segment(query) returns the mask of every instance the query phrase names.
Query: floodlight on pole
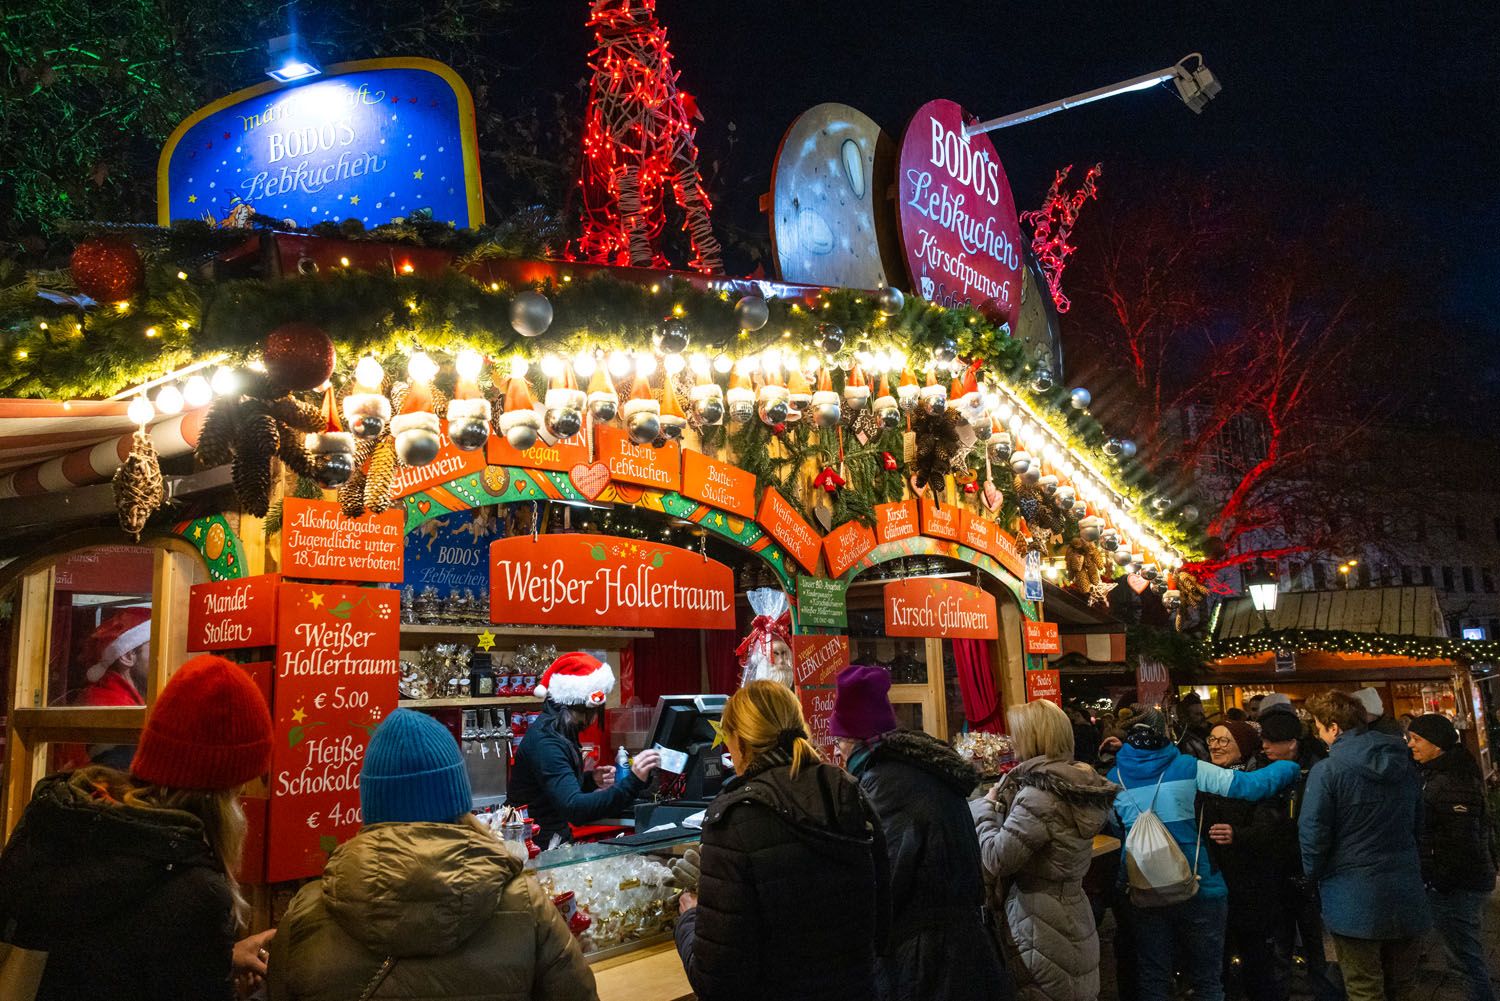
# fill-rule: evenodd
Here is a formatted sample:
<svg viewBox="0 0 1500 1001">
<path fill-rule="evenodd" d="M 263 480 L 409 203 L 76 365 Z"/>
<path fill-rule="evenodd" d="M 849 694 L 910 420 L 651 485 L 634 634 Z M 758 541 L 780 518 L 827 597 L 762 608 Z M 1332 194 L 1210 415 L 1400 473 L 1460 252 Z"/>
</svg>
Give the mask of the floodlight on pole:
<svg viewBox="0 0 1500 1001">
<path fill-rule="evenodd" d="M 1200 53 L 1191 53 L 1172 66 L 1127 80 L 1033 107 L 1017 113 L 965 126 L 964 133 L 966 138 L 1038 119 L 1058 112 L 1120 95 L 1153 88 L 1169 81 L 1173 82 L 1181 99 L 1195 113 L 1200 113 L 1205 105 L 1222 90 L 1222 85 L 1204 64 Z M 1189 69 L 1189 63 L 1195 63 L 1197 68 Z"/>
<path fill-rule="evenodd" d="M 272 38 L 268 45 L 270 63 L 266 71 L 268 76 L 280 83 L 292 83 L 322 74 L 321 65 L 296 33 Z"/>
</svg>

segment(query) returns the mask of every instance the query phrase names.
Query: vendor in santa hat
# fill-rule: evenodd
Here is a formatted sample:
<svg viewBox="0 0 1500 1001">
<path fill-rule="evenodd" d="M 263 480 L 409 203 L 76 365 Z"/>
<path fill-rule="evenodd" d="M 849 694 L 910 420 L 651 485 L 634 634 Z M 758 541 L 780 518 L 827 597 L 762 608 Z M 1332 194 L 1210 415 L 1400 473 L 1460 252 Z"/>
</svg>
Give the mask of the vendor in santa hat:
<svg viewBox="0 0 1500 1001">
<path fill-rule="evenodd" d="M 584 825 L 619 815 L 643 790 L 650 774 L 661 762 L 659 753 L 648 749 L 636 755 L 628 773 L 617 778 L 615 766 L 594 767 L 586 771 L 578 735 L 601 718 L 607 698 L 616 683 L 611 666 L 584 652 L 570 652 L 560 655 L 543 674 L 535 694 L 545 698 L 543 711 L 521 740 L 509 779 L 508 800 L 511 805 L 529 807 L 530 817 L 541 827 L 535 842 L 545 848 L 572 841 L 571 825 Z"/>
<path fill-rule="evenodd" d="M 151 610 L 143 607 L 129 607 L 117 611 L 105 618 L 84 643 L 81 654 L 87 685 L 75 697 L 74 704 L 81 706 L 144 706 L 147 679 Z M 134 745 L 69 745 L 64 753 L 66 767 L 76 768 L 92 762 L 127 770 L 135 749 Z"/>
</svg>

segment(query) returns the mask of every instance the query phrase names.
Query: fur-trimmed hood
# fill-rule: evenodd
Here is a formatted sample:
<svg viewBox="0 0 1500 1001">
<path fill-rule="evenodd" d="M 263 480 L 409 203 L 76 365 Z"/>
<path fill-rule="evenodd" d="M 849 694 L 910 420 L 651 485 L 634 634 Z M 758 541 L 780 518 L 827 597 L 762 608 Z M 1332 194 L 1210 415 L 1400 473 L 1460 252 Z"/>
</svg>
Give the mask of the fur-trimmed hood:
<svg viewBox="0 0 1500 1001">
<path fill-rule="evenodd" d="M 1020 763 L 1002 779 L 1001 799 L 1007 809 L 1023 789 L 1035 789 L 1049 795 L 1071 809 L 1078 830 L 1098 830 L 1121 788 L 1104 778 L 1087 765 L 1076 762 L 1039 756 Z"/>
<path fill-rule="evenodd" d="M 883 761 L 892 760 L 902 762 L 925 771 L 966 797 L 979 783 L 981 778 L 978 772 L 949 745 L 922 731 L 896 730 L 868 744 L 868 755 L 855 770 L 857 774 Z"/>
</svg>

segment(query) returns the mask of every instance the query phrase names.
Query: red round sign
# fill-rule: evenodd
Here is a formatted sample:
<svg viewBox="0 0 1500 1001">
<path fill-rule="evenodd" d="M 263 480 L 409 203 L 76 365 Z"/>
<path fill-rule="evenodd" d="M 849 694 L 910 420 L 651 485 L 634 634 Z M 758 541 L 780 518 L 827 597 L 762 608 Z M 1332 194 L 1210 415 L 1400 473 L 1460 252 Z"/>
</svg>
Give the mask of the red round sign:
<svg viewBox="0 0 1500 1001">
<path fill-rule="evenodd" d="M 938 99 L 919 108 L 902 138 L 898 174 L 898 220 L 913 292 L 940 306 L 972 305 L 986 309 L 1016 329 L 1022 285 L 1022 246 L 1016 210 L 1006 174 L 987 135 L 963 136 L 964 113 L 958 103 Z"/>
</svg>

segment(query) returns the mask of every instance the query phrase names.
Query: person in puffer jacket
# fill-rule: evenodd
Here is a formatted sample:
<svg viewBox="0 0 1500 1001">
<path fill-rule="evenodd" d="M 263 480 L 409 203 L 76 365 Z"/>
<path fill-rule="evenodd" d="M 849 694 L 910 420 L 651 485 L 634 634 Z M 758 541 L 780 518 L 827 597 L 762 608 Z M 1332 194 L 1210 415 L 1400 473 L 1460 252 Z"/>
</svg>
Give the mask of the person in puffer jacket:
<svg viewBox="0 0 1500 1001">
<path fill-rule="evenodd" d="M 1039 700 L 1010 708 L 1007 715 L 1020 763 L 983 799 L 972 804 L 985 875 L 991 886 L 992 909 L 1003 916 L 1001 944 L 1022 1001 L 1095 1001 L 1099 992 L 1099 944 L 1093 913 L 1081 884 L 1092 863 L 1093 838 L 1104 826 L 1119 788 L 1074 759 L 1075 730 L 1066 714 L 1052 702 Z"/>
<path fill-rule="evenodd" d="M 1158 708 L 1143 707 L 1128 732 L 1108 778 L 1122 788 L 1113 805 L 1125 837 L 1140 815 L 1150 810 L 1163 822 L 1198 877 L 1198 891 L 1190 899 L 1165 906 L 1142 906 L 1133 899 L 1124 910 L 1135 939 L 1140 1001 L 1167 1001 L 1172 995 L 1175 966 L 1181 964 L 1186 970 L 1195 1001 L 1223 1001 L 1222 960 L 1228 905 L 1226 884 L 1203 843 L 1194 804 L 1199 793 L 1256 801 L 1278 793 L 1296 781 L 1300 771 L 1293 762 L 1279 761 L 1252 772 L 1234 771 L 1182 754 L 1169 740 L 1166 718 Z M 1128 867 L 1121 865 L 1122 880 Z"/>
<path fill-rule="evenodd" d="M 781 683 L 761 680 L 748 682 L 726 704 L 720 725 L 736 772 L 708 808 L 703 822 L 699 895 L 683 893 L 675 941 L 691 986 L 701 1001 L 862 1001 L 879 998 L 877 958 L 884 947 L 890 922 L 889 878 L 886 851 L 878 818 L 853 779 L 837 767 L 821 763 L 810 743 L 797 697 Z"/>
<path fill-rule="evenodd" d="M 469 780 L 458 746 L 446 728 L 426 714 L 398 708 L 379 727 L 370 741 L 359 782 L 365 828 L 332 853 L 321 879 L 306 884 L 294 898 L 271 944 L 267 984 L 271 1001 L 349 1001 L 366 996 L 417 999 L 463 998 L 472 1001 L 598 1001 L 593 974 L 560 913 L 532 876 L 472 814 Z"/>
</svg>

